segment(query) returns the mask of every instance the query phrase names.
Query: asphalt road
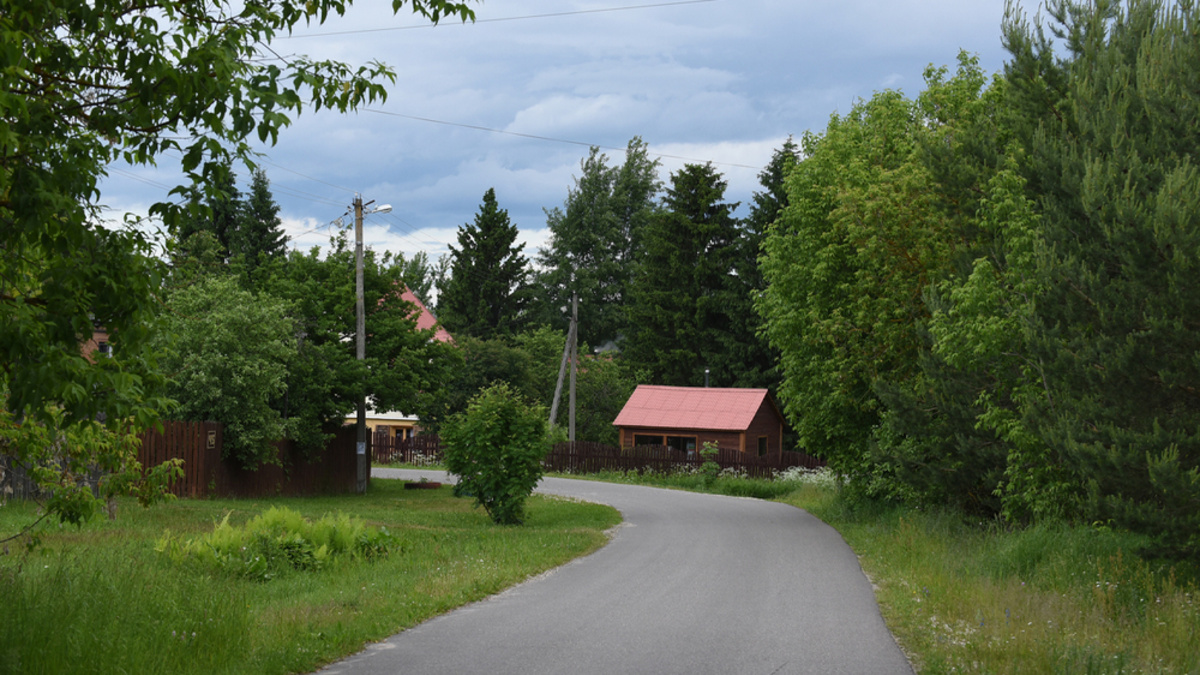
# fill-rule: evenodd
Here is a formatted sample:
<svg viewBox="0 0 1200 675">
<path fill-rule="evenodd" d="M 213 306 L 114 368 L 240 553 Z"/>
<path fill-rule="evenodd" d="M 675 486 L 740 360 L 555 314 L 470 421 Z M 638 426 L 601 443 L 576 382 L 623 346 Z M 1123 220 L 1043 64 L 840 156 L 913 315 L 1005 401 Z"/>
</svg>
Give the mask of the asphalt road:
<svg viewBox="0 0 1200 675">
<path fill-rule="evenodd" d="M 625 520 L 609 544 L 597 552 L 486 599 L 397 634 L 321 671 L 327 675 L 478 673 L 517 674 L 711 673 L 716 674 L 884 674 L 913 672 L 881 618 L 871 587 L 855 556 L 836 531 L 800 509 L 778 503 L 633 486 L 547 478 L 538 491 L 609 504 L 621 511 Z M 371 475 L 390 478 L 442 477 L 441 473 L 377 469 Z"/>
</svg>

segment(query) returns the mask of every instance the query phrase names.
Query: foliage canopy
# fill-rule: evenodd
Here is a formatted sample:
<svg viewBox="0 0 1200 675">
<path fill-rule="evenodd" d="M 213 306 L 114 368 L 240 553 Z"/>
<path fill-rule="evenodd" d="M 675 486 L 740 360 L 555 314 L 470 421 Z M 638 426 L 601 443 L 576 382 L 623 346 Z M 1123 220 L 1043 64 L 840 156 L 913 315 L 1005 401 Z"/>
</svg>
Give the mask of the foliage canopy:
<svg viewBox="0 0 1200 675">
<path fill-rule="evenodd" d="M 163 270 L 146 233 L 134 228 L 111 230 L 99 225 L 98 184 L 110 163 L 153 164 L 168 154 L 181 156 L 184 175 L 202 192 L 214 191 L 215 177 L 237 161 L 253 163 L 249 140 L 271 141 L 304 108 L 346 110 L 383 98 L 394 73 L 378 62 L 360 66 L 295 57 L 280 64 L 257 57 L 276 34 L 347 11 L 347 0 L 289 0 L 267 3 L 165 1 L 147 5 L 109 0 L 65 4 L 50 0 L 0 0 L 0 247 L 0 375 L 6 391 L 6 406 L 18 423 L 26 419 L 58 430 L 102 417 L 112 430 L 125 423 L 142 429 L 163 412 L 167 401 L 153 394 L 162 381 L 147 345 L 155 327 Z M 448 16 L 472 17 L 468 4 L 442 0 L 413 0 L 408 7 L 432 21 Z M 79 351 L 98 325 L 106 328 L 114 348 L 112 359 L 86 360 Z M 186 207 L 163 201 L 150 207 L 151 216 L 174 228 Z M 37 449 L 20 441 L 4 448 L 22 464 L 37 461 Z M 82 452 L 101 460 L 109 452 L 95 444 Z M 185 196 L 188 186 L 179 186 L 171 194 Z M 407 3 L 394 0 L 394 11 Z"/>
</svg>

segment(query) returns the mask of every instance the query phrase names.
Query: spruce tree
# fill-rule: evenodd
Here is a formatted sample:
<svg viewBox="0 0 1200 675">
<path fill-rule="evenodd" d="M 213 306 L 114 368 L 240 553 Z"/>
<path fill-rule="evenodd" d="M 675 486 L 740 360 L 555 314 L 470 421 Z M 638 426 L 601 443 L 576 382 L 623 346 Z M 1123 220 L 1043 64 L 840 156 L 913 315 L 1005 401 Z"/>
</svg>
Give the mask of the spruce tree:
<svg viewBox="0 0 1200 675">
<path fill-rule="evenodd" d="M 190 194 L 185 214 L 180 223 L 176 237 L 179 247 L 179 255 L 189 256 L 191 237 L 202 230 L 212 234 L 219 246 L 218 253 L 220 260 L 227 262 L 236 250 L 236 234 L 242 222 L 244 206 L 241 193 L 236 186 L 236 174 L 228 167 L 214 168 L 212 184 L 203 192 L 194 189 Z"/>
<path fill-rule="evenodd" d="M 759 265 L 763 242 L 769 228 L 788 204 L 785 177 L 799 160 L 799 148 L 790 136 L 773 154 L 771 160 L 758 176 L 762 190 L 753 193 L 748 217 L 742 223 L 742 231 L 735 254 L 734 273 L 727 277 L 731 299 L 737 304 L 730 306 L 731 330 L 725 337 L 726 348 L 734 361 L 742 364 L 735 374 L 734 386 L 777 389 L 779 380 L 777 365 L 779 354 L 760 333 L 761 320 L 754 307 L 755 301 L 767 287 Z"/>
<path fill-rule="evenodd" d="M 231 238 L 235 255 L 240 255 L 251 275 L 262 261 L 282 259 L 286 251 L 286 238 L 282 232 L 278 206 L 270 190 L 270 183 L 264 170 L 257 170 L 253 174 L 250 192 L 243 203 L 236 232 Z"/>
<path fill-rule="evenodd" d="M 449 276 L 441 280 L 437 305 L 439 319 L 451 334 L 460 334 L 487 339 L 519 332 L 526 319 L 526 308 L 532 293 L 528 284 L 528 261 L 521 253 L 525 244 L 516 244 L 518 228 L 510 222 L 507 211 L 498 207 L 494 189 L 488 188 L 474 222 L 460 226 L 457 236 L 459 247 L 450 246 Z"/>
<path fill-rule="evenodd" d="M 720 385 L 733 384 L 740 365 L 723 344 L 734 320 L 753 321 L 754 316 L 732 317 L 729 310 L 738 304 L 726 281 L 734 269 L 741 231 L 732 213 L 738 204 L 723 201 L 727 184 L 710 164 L 689 164 L 673 175 L 661 208 L 645 225 L 641 257 L 632 286 L 629 314 L 630 336 L 623 355 L 634 368 L 644 369 L 655 383 L 682 386 L 703 386 L 706 368 L 710 370 L 711 380 Z"/>
</svg>

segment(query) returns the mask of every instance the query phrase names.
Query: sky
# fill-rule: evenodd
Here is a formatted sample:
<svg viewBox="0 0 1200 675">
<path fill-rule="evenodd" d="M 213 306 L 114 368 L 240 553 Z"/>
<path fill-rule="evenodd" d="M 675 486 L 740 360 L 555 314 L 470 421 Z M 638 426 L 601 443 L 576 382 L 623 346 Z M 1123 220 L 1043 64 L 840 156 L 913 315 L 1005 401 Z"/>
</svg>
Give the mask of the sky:
<svg viewBox="0 0 1200 675">
<path fill-rule="evenodd" d="M 447 19 L 434 28 L 405 8 L 393 16 L 389 2 L 359 0 L 345 15 L 271 43 L 278 55 L 342 60 L 356 67 L 377 59 L 397 71 L 387 100 L 347 114 L 306 111 L 279 135 L 277 145 L 259 147 L 291 248 L 325 247 L 331 234 L 354 224 L 344 216 L 356 195 L 393 210 L 364 218 L 365 245 L 410 257 L 424 251 L 434 263 L 456 239 L 457 228 L 473 221 L 487 189 L 494 188 L 499 206 L 507 211 L 531 260 L 549 238 L 544 210 L 562 205 L 591 146 L 598 146 L 617 165 L 630 138 L 640 136 L 659 160 L 662 182 L 686 163 L 712 162 L 728 183 L 726 201 L 742 203 L 734 215 L 745 216 L 761 170 L 787 138 L 824 130 L 832 114 L 842 114 L 880 90 L 898 89 L 913 97 L 923 89 L 923 72 L 929 64 L 953 67 L 961 50 L 977 55 L 985 72 L 999 72 L 1007 58 L 999 40 L 1005 0 L 700 0 L 645 2 L 631 0 L 486 0 L 474 4 L 475 23 Z M 143 214 L 183 178 L 168 156 L 155 167 L 111 166 L 99 199 L 116 216 L 125 212 Z M 251 177 L 242 168 L 238 181 L 245 190 Z"/>
</svg>

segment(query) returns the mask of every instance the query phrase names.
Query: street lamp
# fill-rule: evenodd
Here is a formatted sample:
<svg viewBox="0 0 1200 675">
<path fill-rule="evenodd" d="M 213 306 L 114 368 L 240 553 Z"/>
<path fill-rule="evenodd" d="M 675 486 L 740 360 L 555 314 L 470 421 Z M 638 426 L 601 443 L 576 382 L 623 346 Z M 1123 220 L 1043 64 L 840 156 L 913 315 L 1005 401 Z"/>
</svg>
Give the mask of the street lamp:
<svg viewBox="0 0 1200 675">
<path fill-rule="evenodd" d="M 381 205 L 373 209 L 364 211 L 365 207 L 369 207 L 375 200 L 363 204 L 361 197 L 356 194 L 353 204 L 355 216 L 355 238 L 356 244 L 355 257 L 356 295 L 356 357 L 359 362 L 365 361 L 365 321 L 363 267 L 363 214 L 388 213 L 393 209 L 390 205 Z M 357 478 L 356 491 L 360 494 L 365 493 L 367 480 L 366 431 L 366 385 L 365 379 L 361 386 L 357 404 L 356 427 Z"/>
</svg>

